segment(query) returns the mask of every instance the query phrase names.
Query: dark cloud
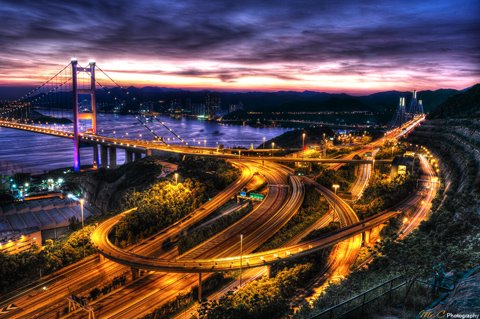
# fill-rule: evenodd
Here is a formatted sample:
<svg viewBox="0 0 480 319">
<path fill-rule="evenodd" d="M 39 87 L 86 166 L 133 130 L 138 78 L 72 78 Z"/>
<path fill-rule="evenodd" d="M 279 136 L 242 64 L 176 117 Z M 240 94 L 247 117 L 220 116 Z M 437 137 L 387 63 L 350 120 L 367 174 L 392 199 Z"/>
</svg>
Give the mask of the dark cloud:
<svg viewBox="0 0 480 319">
<path fill-rule="evenodd" d="M 348 74 L 367 75 L 372 72 L 396 68 L 412 69 L 442 73 L 455 72 L 456 76 L 479 76 L 480 44 L 479 2 L 475 0 L 443 1 L 315 1 L 134 1 L 44 1 L 3 1 L 0 7 L 0 51 L 2 63 L 0 73 L 22 69 L 29 70 L 33 64 L 53 64 L 68 60 L 72 56 L 95 56 L 97 60 L 126 59 L 149 59 L 186 61 L 203 60 L 220 63 L 218 70 L 188 69 L 170 73 L 178 75 L 218 78 L 226 82 L 245 76 L 271 76 L 285 80 L 298 80 L 299 74 Z M 338 62 L 338 69 L 318 67 L 323 63 Z M 271 71 L 258 65 L 277 64 Z M 246 67 L 220 66 L 224 63 L 242 65 Z M 169 73 L 158 69 L 163 74 Z"/>
</svg>

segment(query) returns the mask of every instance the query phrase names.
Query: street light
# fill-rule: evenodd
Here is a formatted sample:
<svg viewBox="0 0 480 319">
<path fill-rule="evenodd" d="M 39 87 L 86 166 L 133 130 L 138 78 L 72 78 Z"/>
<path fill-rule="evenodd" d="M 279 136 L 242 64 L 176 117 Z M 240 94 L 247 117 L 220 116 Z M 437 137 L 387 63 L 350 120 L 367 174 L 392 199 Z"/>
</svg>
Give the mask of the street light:
<svg viewBox="0 0 480 319">
<path fill-rule="evenodd" d="M 332 186 L 334 189 L 335 191 L 335 195 L 337 193 L 337 189 L 341 186 L 337 184 L 333 184 Z"/>
<path fill-rule="evenodd" d="M 263 149 L 265 149 L 265 146 L 266 138 L 264 135 L 263 140 Z"/>
<path fill-rule="evenodd" d="M 239 284 L 240 289 L 242 285 L 242 268 L 243 250 L 243 234 L 240 234 L 240 269 Z"/>
<path fill-rule="evenodd" d="M 178 173 L 175 173 L 174 175 L 175 179 L 175 183 L 177 186 L 178 182 Z"/>
<path fill-rule="evenodd" d="M 204 146 L 206 149 L 206 144 L 207 140 L 205 138 L 204 140 Z"/>
<path fill-rule="evenodd" d="M 304 159 L 305 145 L 304 147 L 305 141 L 306 133 L 302 133 L 302 160 Z"/>
<path fill-rule="evenodd" d="M 84 221 L 84 206 L 85 200 L 86 199 L 82 198 L 78 200 L 80 204 L 81 210 L 81 216 L 82 234 L 82 244 L 83 254 L 83 258 L 85 258 L 85 242 Z"/>
</svg>

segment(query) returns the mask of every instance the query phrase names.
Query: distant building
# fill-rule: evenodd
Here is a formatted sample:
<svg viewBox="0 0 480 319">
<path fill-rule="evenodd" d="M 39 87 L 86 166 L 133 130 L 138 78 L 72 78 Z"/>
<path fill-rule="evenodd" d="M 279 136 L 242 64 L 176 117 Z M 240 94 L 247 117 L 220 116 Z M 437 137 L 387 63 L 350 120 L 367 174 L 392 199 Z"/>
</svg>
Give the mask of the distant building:
<svg viewBox="0 0 480 319">
<path fill-rule="evenodd" d="M 190 110 L 192 115 L 197 115 L 195 116 L 201 115 L 203 115 L 202 116 L 206 114 L 206 105 L 203 103 L 192 103 L 190 106 Z"/>
<path fill-rule="evenodd" d="M 229 113 L 234 113 L 232 112 L 243 110 L 243 104 L 244 103 L 240 102 L 235 104 L 230 104 L 229 107 Z"/>
<path fill-rule="evenodd" d="M 217 114 L 221 107 L 221 100 L 219 96 L 215 94 L 207 94 L 206 101 L 205 106 L 206 104 L 206 114 L 210 119 L 214 117 Z"/>
</svg>

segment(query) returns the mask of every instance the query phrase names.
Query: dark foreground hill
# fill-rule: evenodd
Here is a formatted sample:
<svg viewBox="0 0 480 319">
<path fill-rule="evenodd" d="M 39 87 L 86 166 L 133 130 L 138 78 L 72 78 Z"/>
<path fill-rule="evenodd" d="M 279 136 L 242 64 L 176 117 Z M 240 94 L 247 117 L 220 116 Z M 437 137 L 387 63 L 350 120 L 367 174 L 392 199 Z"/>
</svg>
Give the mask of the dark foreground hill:
<svg viewBox="0 0 480 319">
<path fill-rule="evenodd" d="M 433 119 L 446 118 L 480 118 L 480 83 L 475 85 L 466 91 L 465 92 L 454 95 L 449 98 L 436 109 L 432 112 L 429 118 Z"/>
</svg>

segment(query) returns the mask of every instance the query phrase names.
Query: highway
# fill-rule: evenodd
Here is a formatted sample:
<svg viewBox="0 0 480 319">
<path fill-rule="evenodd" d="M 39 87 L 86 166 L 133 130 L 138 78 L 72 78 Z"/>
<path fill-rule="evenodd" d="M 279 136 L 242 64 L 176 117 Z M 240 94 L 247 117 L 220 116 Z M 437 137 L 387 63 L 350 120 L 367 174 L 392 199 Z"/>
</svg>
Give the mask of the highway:
<svg viewBox="0 0 480 319">
<path fill-rule="evenodd" d="M 55 309 L 62 309 L 65 304 L 65 298 L 69 290 L 73 292 L 85 292 L 102 282 L 106 282 L 114 276 L 128 271 L 128 268 L 116 264 L 109 261 L 105 261 L 99 262 L 94 259 L 82 261 L 79 265 L 74 267 L 68 272 L 65 270 L 64 275 L 56 274 L 47 283 L 47 289 L 45 290 L 39 288 L 30 290 L 28 294 L 22 295 L 24 300 L 19 302 L 15 299 L 15 303 L 20 305 L 19 313 L 24 313 L 21 315 L 14 315 L 13 318 L 46 318 L 55 316 Z M 149 251 L 156 251 L 151 255 L 159 255 L 163 252 L 158 249 L 160 241 L 152 239 L 142 244 L 135 247 L 134 251 L 140 254 L 148 254 Z M 179 230 L 187 224 L 177 224 Z M 192 283 L 196 283 L 196 278 L 193 278 Z M 285 254 L 292 254 L 292 252 L 285 252 Z M 272 258 L 279 258 L 278 254 Z M 232 248 L 233 252 L 239 250 Z M 75 272 L 75 276 L 69 277 Z M 154 275 L 161 277 L 161 274 Z M 156 249 L 151 248 L 156 245 Z M 146 307 L 151 310 L 152 307 Z M 169 284 L 167 281 L 163 283 Z M 299 247 L 300 250 L 304 249 Z M 164 239 L 169 236 L 165 236 Z"/>
<path fill-rule="evenodd" d="M 210 239 L 182 255 L 170 260 L 176 262 L 195 255 L 201 258 L 214 258 L 218 256 L 227 256 L 231 254 L 238 254 L 240 250 L 239 244 L 240 234 L 244 234 L 244 251 L 247 253 L 254 250 L 269 238 L 285 223 L 293 216 L 303 200 L 303 190 L 296 188 L 295 190 L 280 186 L 270 187 L 268 195 L 252 212 L 239 221 Z M 128 286 L 119 290 L 110 297 L 95 303 L 96 308 L 104 318 L 137 318 L 140 314 L 149 312 L 177 295 L 180 291 L 187 291 L 194 285 L 198 284 L 198 275 L 190 275 L 170 273 L 166 274 L 155 272 L 147 275 L 140 279 L 141 287 L 136 285 L 132 287 Z M 271 185 L 282 185 L 287 182 L 286 175 L 291 171 L 275 164 L 273 169 L 269 166 L 265 166 L 262 171 Z M 293 177 L 292 182 L 292 187 L 302 187 L 300 179 Z M 162 258 L 173 258 L 175 253 L 162 254 Z"/>
<path fill-rule="evenodd" d="M 52 294 L 46 294 L 55 287 L 50 287 L 45 291 L 39 291 L 47 297 L 41 305 L 33 300 L 30 304 L 34 306 L 26 310 L 21 303 L 22 309 L 14 318 L 54 318 L 57 311 L 62 311 L 66 303 L 66 297 L 69 293 L 68 288 L 70 282 L 70 288 L 75 287 L 75 282 L 79 281 L 77 289 L 70 289 L 73 292 L 86 294 L 94 286 L 86 283 L 108 282 L 107 277 L 111 278 L 127 271 L 130 268 L 105 260 L 96 265 L 95 269 L 86 270 L 85 273 L 81 272 L 70 281 L 62 281 L 63 289 Z M 187 285 L 181 287 L 188 288 L 198 280 L 195 275 L 192 282 L 185 279 L 179 282 L 175 274 L 170 274 L 170 277 L 165 277 L 160 273 L 147 275 L 119 290 L 107 298 L 98 300 L 95 304 L 96 309 L 101 309 L 102 314 L 110 309 L 111 314 L 124 311 L 135 313 L 142 303 L 147 310 L 159 300 L 153 302 L 151 298 L 159 298 L 151 292 L 161 288 L 169 287 L 167 294 L 176 292 L 172 285 Z M 286 174 L 291 171 L 283 169 L 279 170 L 276 164 L 267 164 L 263 166 L 257 163 L 250 163 L 252 171 L 258 171 L 267 174 L 272 185 L 279 185 L 286 182 Z M 140 245 L 136 252 L 151 256 L 160 255 L 173 258 L 177 255 L 175 249 L 166 253 L 161 250 L 161 243 L 168 237 L 161 233 L 160 240 L 153 238 Z M 279 207 L 286 201 L 274 194 L 287 194 L 287 188 L 275 186 L 270 188 L 270 192 L 265 199 L 263 209 L 258 213 L 273 213 L 276 206 L 272 203 L 278 203 Z M 177 228 L 180 230 L 188 226 L 184 224 Z M 126 309 L 122 310 L 124 305 L 131 305 Z M 81 312 L 76 315 L 82 317 Z M 120 319 L 125 317 L 119 314 Z M 130 291 L 125 297 L 126 291 Z M 124 271 L 119 273 L 118 269 Z M 258 207 L 262 206 L 260 202 Z"/>
<path fill-rule="evenodd" d="M 416 202 L 417 205 L 415 213 L 410 218 L 406 217 L 404 221 L 400 230 L 399 240 L 404 238 L 415 230 L 419 225 L 422 221 L 426 220 L 430 212 L 431 205 L 432 201 L 435 197 L 438 190 L 439 185 L 436 181 L 436 174 L 434 170 L 427 160 L 423 155 L 419 155 L 420 163 L 422 170 L 424 173 L 421 178 L 423 180 L 422 185 L 426 194 L 421 197 L 420 202 Z"/>
<path fill-rule="evenodd" d="M 355 213 L 348 204 L 327 188 L 311 180 L 304 178 L 304 182 L 317 188 L 337 212 L 341 225 L 345 227 L 320 240 L 316 240 L 263 252 L 248 254 L 249 251 L 253 251 L 250 246 L 257 246 L 260 241 L 265 241 L 272 236 L 271 228 L 279 230 L 289 219 L 285 218 L 282 223 L 278 222 L 278 213 L 271 220 L 272 227 L 266 228 L 259 227 L 253 222 L 254 228 L 251 235 L 246 231 L 247 227 L 243 225 L 241 230 L 233 235 L 232 229 L 227 229 L 194 249 L 175 259 L 169 259 L 153 258 L 121 250 L 110 242 L 107 235 L 119 218 L 118 216 L 113 217 L 99 226 L 92 235 L 92 240 L 102 254 L 111 259 L 135 268 L 160 271 L 175 272 L 200 273 L 226 271 L 243 268 L 253 268 L 299 257 L 323 249 L 372 227 L 382 223 L 393 215 L 383 214 L 371 220 L 366 220 L 360 223 Z M 244 256 L 239 256 L 239 241 L 234 238 L 239 238 L 239 234 L 244 234 Z M 287 212 L 292 206 L 289 201 L 298 205 L 302 198 L 288 199 L 284 206 L 288 207 Z M 222 247 L 220 254 L 203 253 L 214 247 Z M 227 243 L 228 247 L 222 248 L 223 243 Z M 255 240 L 249 240 L 249 236 L 254 236 Z M 256 222 L 259 222 L 259 216 L 255 216 Z M 294 182 L 297 178 L 291 177 Z M 245 218 L 250 218 L 252 213 Z M 282 209 L 278 212 L 283 214 Z"/>
<path fill-rule="evenodd" d="M 126 273 L 130 273 L 130 269 L 105 259 L 99 262 L 98 258 L 88 257 L 86 259 L 64 268 L 57 272 L 40 280 L 33 288 L 25 290 L 12 296 L 4 296 L 9 299 L 2 298 L 2 304 L 15 303 L 20 309 L 8 313 L 8 318 L 38 318 L 43 317 L 48 318 L 48 314 L 55 314 L 57 310 L 62 311 L 66 303 L 66 297 L 71 293 L 79 293 L 87 291 L 110 280 L 114 277 Z M 223 191 L 209 201 L 174 225 L 165 230 L 162 234 L 154 236 L 131 248 L 133 251 L 144 254 L 154 254 L 161 250 L 161 244 L 168 238 L 176 236 L 184 229 L 194 224 L 205 217 L 224 204 L 242 189 L 251 179 L 254 172 L 262 167 L 254 163 L 233 161 L 234 165 L 241 169 L 241 176 Z M 0 318 L 7 318 L 6 315 L 0 315 Z"/>
</svg>

